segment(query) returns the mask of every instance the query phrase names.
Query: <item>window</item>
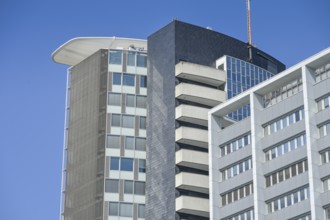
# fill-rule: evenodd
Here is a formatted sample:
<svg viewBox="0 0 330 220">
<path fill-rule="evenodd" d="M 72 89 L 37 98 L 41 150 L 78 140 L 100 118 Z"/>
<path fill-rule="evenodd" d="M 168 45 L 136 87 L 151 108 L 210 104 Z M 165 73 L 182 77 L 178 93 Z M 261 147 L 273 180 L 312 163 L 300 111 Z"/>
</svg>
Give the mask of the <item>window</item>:
<svg viewBox="0 0 330 220">
<path fill-rule="evenodd" d="M 147 56 L 146 54 L 138 53 L 137 54 L 137 66 L 140 67 L 147 67 Z"/>
<path fill-rule="evenodd" d="M 105 184 L 105 192 L 112 193 L 118 193 L 118 186 L 119 180 L 115 179 L 106 179 Z"/>
<path fill-rule="evenodd" d="M 119 170 L 119 158 L 117 157 L 111 157 L 110 160 L 110 170 Z"/>
<path fill-rule="evenodd" d="M 136 99 L 136 107 L 139 108 L 146 108 L 146 96 L 138 96 L 137 94 Z"/>
<path fill-rule="evenodd" d="M 281 144 L 276 146 L 269 149 L 265 152 L 266 161 L 274 159 L 292 151 L 305 145 L 306 143 L 306 135 L 304 134 L 300 134 L 302 135 L 293 138 Z"/>
<path fill-rule="evenodd" d="M 122 51 L 120 51 L 110 50 L 109 55 L 110 55 L 109 58 L 110 59 L 109 62 L 111 64 L 115 64 L 120 65 L 122 62 Z"/>
<path fill-rule="evenodd" d="M 121 158 L 121 162 L 120 166 L 122 171 L 133 171 L 133 159 L 129 158 Z"/>
<path fill-rule="evenodd" d="M 134 118 L 136 117 L 129 115 L 122 115 L 122 127 L 127 128 L 134 128 Z"/>
<path fill-rule="evenodd" d="M 135 95 L 133 95 L 127 94 L 126 97 L 126 106 L 129 107 L 135 107 Z"/>
<path fill-rule="evenodd" d="M 123 85 L 130 86 L 135 86 L 135 75 L 131 74 L 124 73 L 123 76 Z"/>
<path fill-rule="evenodd" d="M 305 187 L 304 187 L 295 191 L 287 193 L 286 195 L 279 197 L 267 203 L 268 207 L 268 212 L 270 213 L 283 209 L 287 207 L 305 200 L 309 198 L 309 187 L 307 186 Z"/>
<path fill-rule="evenodd" d="M 291 178 L 308 170 L 307 161 L 308 160 L 304 160 L 291 165 L 291 166 L 273 173 L 274 174 L 271 174 L 265 175 L 266 187 L 269 187 L 276 184 Z"/>
<path fill-rule="evenodd" d="M 135 141 L 135 149 L 138 150 L 142 151 L 146 151 L 146 139 L 144 138 L 136 138 Z"/>
<path fill-rule="evenodd" d="M 251 169 L 252 167 L 252 162 L 251 158 L 250 158 L 240 162 L 239 163 L 232 166 L 226 169 L 221 171 L 222 173 L 223 181 L 230 178 L 240 174 L 246 171 Z M 242 163 L 242 168 L 240 171 L 239 167 L 241 166 L 240 163 L 241 165 Z"/>
<path fill-rule="evenodd" d="M 329 108 L 330 104 L 330 96 L 328 95 L 327 97 L 320 99 L 322 100 L 317 101 L 318 106 L 318 110 L 321 111 L 327 108 Z"/>
<path fill-rule="evenodd" d="M 140 129 L 146 129 L 146 117 L 140 116 Z"/>
<path fill-rule="evenodd" d="M 330 147 L 326 149 L 325 150 L 320 152 L 322 163 L 323 164 L 329 163 L 330 161 Z"/>
<path fill-rule="evenodd" d="M 269 135 L 273 133 L 277 132 L 287 127 L 288 126 L 301 120 L 304 118 L 304 109 L 300 109 L 288 115 L 283 116 L 275 121 L 272 122 L 264 126 L 264 133 L 265 135 Z"/>
<path fill-rule="evenodd" d="M 133 181 L 127 180 L 125 180 L 124 185 L 124 193 L 127 194 L 133 194 Z"/>
<path fill-rule="evenodd" d="M 121 94 L 117 93 L 109 93 L 108 98 L 108 104 L 110 105 L 117 106 L 121 106 Z"/>
<path fill-rule="evenodd" d="M 112 216 L 118 216 L 119 213 L 118 210 L 119 207 L 117 202 L 109 202 L 109 215 Z"/>
<path fill-rule="evenodd" d="M 107 148 L 120 148 L 120 136 L 114 135 L 108 135 L 107 138 Z"/>
<path fill-rule="evenodd" d="M 324 191 L 325 192 L 330 190 L 330 176 L 326 177 L 326 178 L 321 181 L 323 181 L 323 185 Z"/>
<path fill-rule="evenodd" d="M 139 159 L 139 172 L 141 173 L 145 173 L 146 171 L 146 161 L 143 159 Z"/>
<path fill-rule="evenodd" d="M 129 51 L 127 54 L 127 66 L 135 66 L 135 56 L 136 58 L 135 54 L 137 53 Z"/>
<path fill-rule="evenodd" d="M 145 218 L 145 205 L 143 204 L 138 204 L 138 218 Z"/>
<path fill-rule="evenodd" d="M 222 206 L 224 206 L 231 203 L 241 199 L 248 196 L 252 194 L 252 192 L 253 184 L 251 183 L 248 184 L 239 188 L 233 190 L 222 195 Z M 244 192 L 245 190 L 245 194 Z"/>
<path fill-rule="evenodd" d="M 132 217 L 133 215 L 132 216 L 133 212 L 133 205 L 128 203 L 120 203 L 120 216 L 125 217 Z"/>
<path fill-rule="evenodd" d="M 113 85 L 121 85 L 121 75 L 123 74 L 119 73 L 113 73 L 113 77 L 112 81 Z"/>
<path fill-rule="evenodd" d="M 120 119 L 120 115 L 118 114 L 112 114 L 111 119 L 111 126 L 120 127 L 121 126 Z"/>
<path fill-rule="evenodd" d="M 135 189 L 134 194 L 137 195 L 145 195 L 145 182 L 141 182 L 135 181 L 134 184 L 134 191 Z"/>
<path fill-rule="evenodd" d="M 326 220 L 330 220 L 330 206 L 329 206 L 325 208 L 325 212 Z"/>
<path fill-rule="evenodd" d="M 250 134 L 246 134 L 242 136 L 241 136 L 234 140 L 229 142 L 229 143 L 220 146 L 221 152 L 221 156 L 224 156 L 240 149 L 250 144 Z"/>
<path fill-rule="evenodd" d="M 140 78 L 140 87 L 143 88 L 147 88 L 147 76 L 145 76 L 141 75 Z"/>
<path fill-rule="evenodd" d="M 125 139 L 125 149 L 134 149 L 134 137 L 126 136 Z"/>
</svg>

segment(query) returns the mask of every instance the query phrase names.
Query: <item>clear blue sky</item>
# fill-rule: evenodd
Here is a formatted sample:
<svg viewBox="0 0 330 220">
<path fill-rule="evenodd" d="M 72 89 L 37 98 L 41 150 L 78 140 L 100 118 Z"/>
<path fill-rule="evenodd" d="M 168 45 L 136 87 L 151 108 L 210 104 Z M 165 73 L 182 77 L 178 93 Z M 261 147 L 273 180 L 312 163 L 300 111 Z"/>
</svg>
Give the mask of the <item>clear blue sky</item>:
<svg viewBox="0 0 330 220">
<path fill-rule="evenodd" d="M 58 220 L 59 212 L 65 94 L 66 66 L 53 63 L 50 57 L 53 51 L 71 38 L 83 36 L 110 36 L 144 38 L 175 19 L 205 27 L 210 26 L 215 30 L 247 42 L 245 0 L 205 0 L 201 1 L 175 0 L 160 1 L 154 0 L 88 0 L 0 0 L 0 145 L 0 220 Z M 279 0 L 275 1 L 251 0 L 253 42 L 261 49 L 290 66 L 330 46 L 330 0 Z"/>
</svg>

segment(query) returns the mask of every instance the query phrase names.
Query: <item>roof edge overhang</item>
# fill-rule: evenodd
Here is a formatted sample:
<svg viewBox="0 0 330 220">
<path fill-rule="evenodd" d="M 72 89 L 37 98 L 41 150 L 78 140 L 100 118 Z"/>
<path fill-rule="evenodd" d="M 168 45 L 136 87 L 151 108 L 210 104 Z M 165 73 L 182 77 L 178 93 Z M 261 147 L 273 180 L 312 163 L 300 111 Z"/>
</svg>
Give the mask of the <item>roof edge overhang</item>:
<svg viewBox="0 0 330 220">
<path fill-rule="evenodd" d="M 96 52 L 101 49 L 123 49 L 136 48 L 142 51 L 147 51 L 147 40 L 126 38 L 112 37 L 79 37 L 71 39 L 62 45 L 53 52 L 51 56 L 52 60 L 57 63 L 61 64 L 65 64 L 71 66 L 73 66 L 79 63 L 88 57 Z"/>
</svg>

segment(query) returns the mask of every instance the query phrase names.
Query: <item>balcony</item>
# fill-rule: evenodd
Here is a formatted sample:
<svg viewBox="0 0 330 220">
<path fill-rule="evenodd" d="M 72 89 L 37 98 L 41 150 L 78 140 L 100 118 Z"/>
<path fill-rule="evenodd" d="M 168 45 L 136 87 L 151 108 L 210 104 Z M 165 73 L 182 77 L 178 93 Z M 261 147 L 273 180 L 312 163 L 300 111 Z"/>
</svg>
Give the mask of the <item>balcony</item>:
<svg viewBox="0 0 330 220">
<path fill-rule="evenodd" d="M 176 86 L 175 91 L 175 97 L 178 99 L 188 101 L 205 105 L 212 107 L 213 107 L 225 101 L 226 99 L 226 93 L 223 91 L 217 89 L 191 84 L 185 83 L 181 83 Z"/>
<path fill-rule="evenodd" d="M 205 171 L 208 171 L 208 153 L 185 149 L 181 149 L 176 152 L 176 165 L 197 169 Z"/>
<path fill-rule="evenodd" d="M 226 73 L 223 71 L 212 67 L 195 64 L 181 61 L 180 63 L 176 64 L 175 69 L 175 73 L 176 77 L 198 82 L 213 86 L 219 86 L 225 83 L 226 77 Z"/>
<path fill-rule="evenodd" d="M 187 105 L 182 104 L 177 107 L 176 108 L 176 120 L 187 122 L 204 126 L 208 126 L 208 113 L 209 109 L 205 108 Z"/>
<path fill-rule="evenodd" d="M 176 199 L 176 211 L 180 213 L 182 213 L 194 215 L 204 217 L 209 217 L 209 200 L 204 198 L 193 197 L 189 196 L 181 196 L 177 198 Z"/>
<path fill-rule="evenodd" d="M 182 126 L 176 129 L 175 137 L 175 141 L 179 143 L 186 144 L 207 149 L 208 147 L 208 131 L 206 130 Z"/>
<path fill-rule="evenodd" d="M 175 181 L 176 188 L 192 191 L 202 193 L 208 194 L 209 192 L 209 179 L 207 175 L 195 174 L 191 173 L 181 172 L 176 175 L 176 183 Z"/>
</svg>

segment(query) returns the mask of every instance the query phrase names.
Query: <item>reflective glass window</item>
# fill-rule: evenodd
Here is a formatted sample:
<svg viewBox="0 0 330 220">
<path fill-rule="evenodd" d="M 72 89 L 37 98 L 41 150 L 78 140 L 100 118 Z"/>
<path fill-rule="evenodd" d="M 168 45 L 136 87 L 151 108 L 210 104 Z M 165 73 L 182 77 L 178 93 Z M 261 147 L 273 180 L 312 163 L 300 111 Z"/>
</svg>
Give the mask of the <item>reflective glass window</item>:
<svg viewBox="0 0 330 220">
<path fill-rule="evenodd" d="M 105 192 L 114 193 L 118 193 L 118 186 L 119 180 L 115 179 L 106 179 L 105 184 Z"/>
<path fill-rule="evenodd" d="M 135 56 L 136 58 L 135 54 L 137 53 L 129 51 L 127 54 L 127 66 L 135 66 Z"/>
<path fill-rule="evenodd" d="M 109 93 L 108 98 L 108 104 L 111 105 L 117 106 L 121 106 L 121 94 L 117 93 Z"/>
<path fill-rule="evenodd" d="M 134 128 L 134 118 L 136 117 L 129 115 L 123 115 L 122 118 L 122 127 L 127 128 Z"/>
<path fill-rule="evenodd" d="M 140 129 L 146 129 L 146 117 L 141 116 L 140 119 Z"/>
<path fill-rule="evenodd" d="M 123 74 L 119 73 L 113 73 L 113 77 L 112 81 L 113 85 L 121 85 L 121 75 Z"/>
<path fill-rule="evenodd" d="M 118 216 L 119 212 L 118 211 L 119 206 L 118 208 L 118 203 L 116 202 L 110 202 L 109 205 L 109 215 L 112 216 Z"/>
<path fill-rule="evenodd" d="M 134 149 L 134 137 L 126 136 L 125 139 L 125 149 Z"/>
<path fill-rule="evenodd" d="M 138 96 L 137 94 L 136 99 L 136 107 L 139 108 L 146 108 L 146 96 Z"/>
<path fill-rule="evenodd" d="M 138 218 L 145 218 L 145 205 L 141 204 L 139 204 L 138 207 Z"/>
<path fill-rule="evenodd" d="M 126 97 L 126 106 L 129 107 L 135 107 L 135 95 L 127 94 Z"/>
<path fill-rule="evenodd" d="M 135 181 L 134 184 L 134 192 L 135 190 L 134 194 L 137 195 L 145 195 L 145 184 L 146 183 L 142 182 Z"/>
<path fill-rule="evenodd" d="M 123 76 L 123 85 L 130 86 L 134 86 L 135 84 L 135 75 L 131 74 L 124 73 Z"/>
<path fill-rule="evenodd" d="M 127 180 L 125 180 L 124 185 L 124 193 L 127 194 L 133 194 L 133 181 Z"/>
<path fill-rule="evenodd" d="M 146 139 L 144 138 L 136 138 L 135 141 L 135 149 L 138 150 L 145 151 L 146 149 Z"/>
<path fill-rule="evenodd" d="M 120 136 L 116 135 L 108 135 L 107 138 L 107 148 L 119 148 L 120 146 Z"/>
<path fill-rule="evenodd" d="M 146 171 L 146 161 L 143 159 L 139 159 L 139 172 L 141 173 L 145 173 Z"/>
<path fill-rule="evenodd" d="M 128 203 L 121 203 L 120 206 L 120 216 L 125 217 L 132 217 L 133 215 L 133 205 Z"/>
<path fill-rule="evenodd" d="M 118 51 L 110 50 L 110 54 L 108 55 L 110 55 L 109 62 L 111 64 L 115 64 L 120 65 L 122 62 L 122 51 Z"/>
<path fill-rule="evenodd" d="M 110 160 L 110 170 L 119 170 L 119 158 L 117 157 L 111 157 Z"/>
<path fill-rule="evenodd" d="M 121 158 L 121 164 L 120 166 L 122 171 L 133 171 L 133 159 L 129 158 Z"/>
<path fill-rule="evenodd" d="M 120 119 L 120 115 L 118 114 L 112 114 L 111 119 L 111 126 L 121 127 L 119 126 L 121 126 Z"/>
<path fill-rule="evenodd" d="M 141 75 L 140 80 L 140 87 L 145 88 L 147 87 L 147 76 Z"/>
<path fill-rule="evenodd" d="M 140 67 L 147 67 L 147 56 L 146 54 L 138 53 L 137 54 L 137 66 Z"/>
</svg>

